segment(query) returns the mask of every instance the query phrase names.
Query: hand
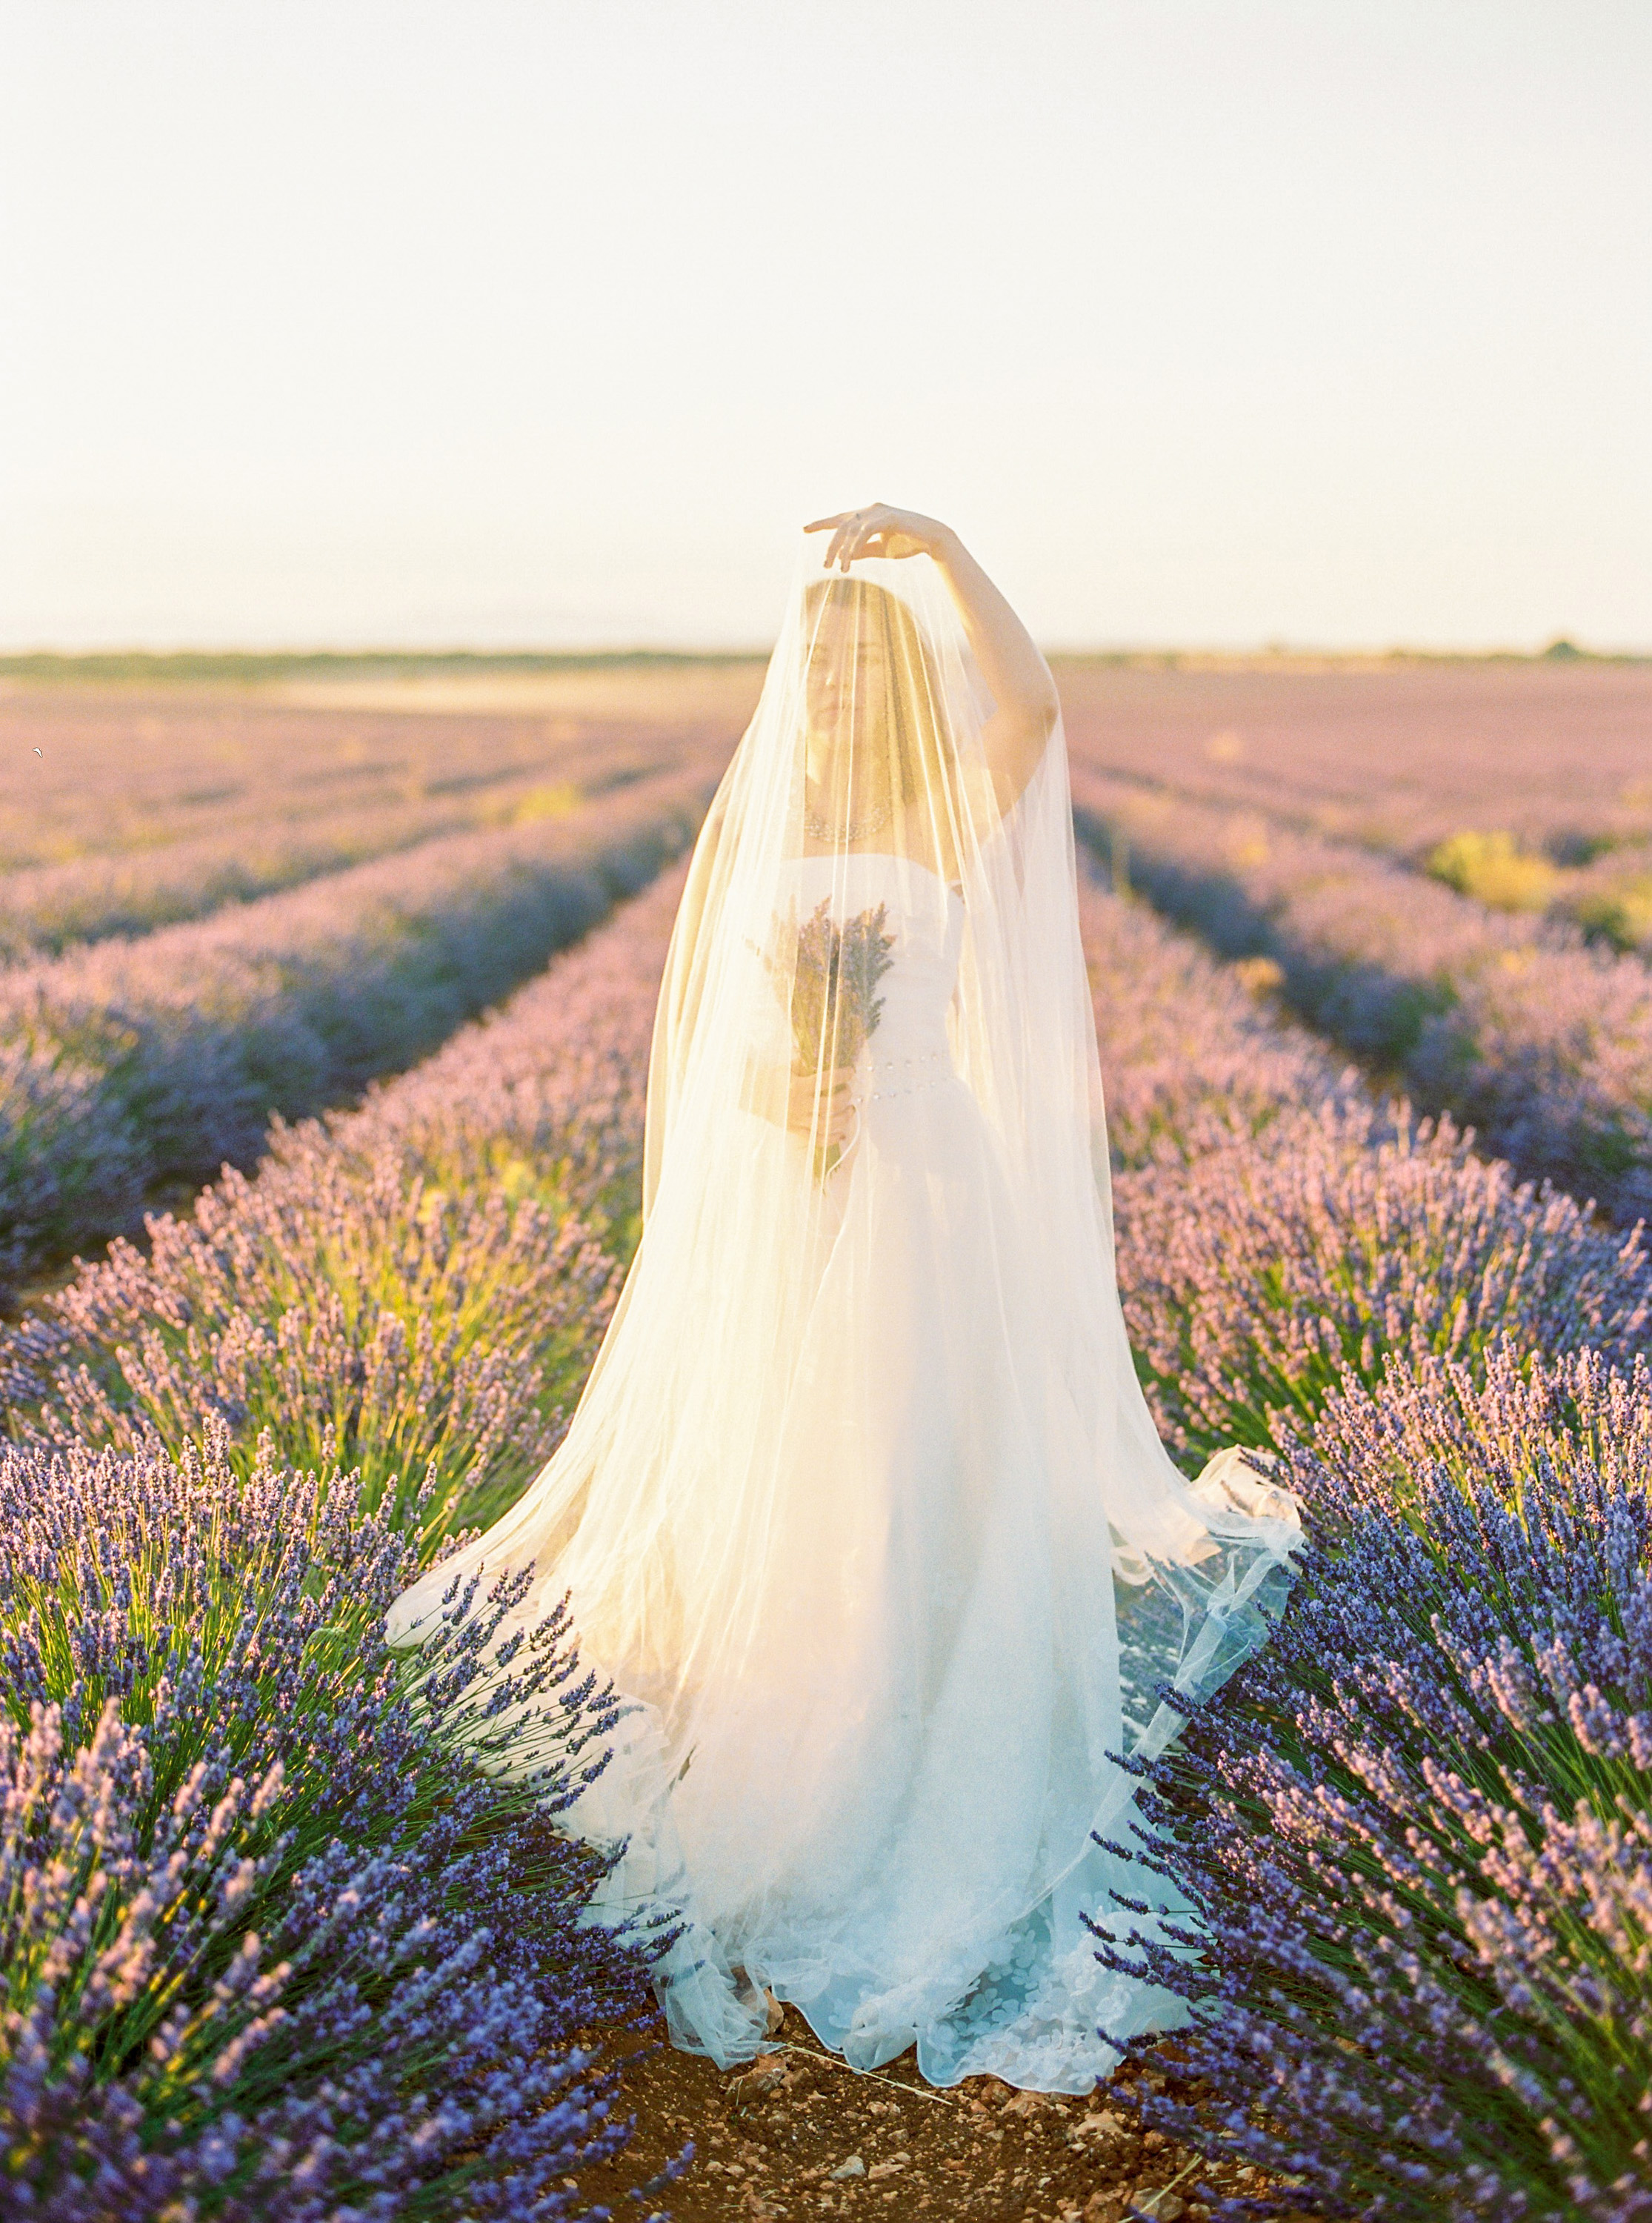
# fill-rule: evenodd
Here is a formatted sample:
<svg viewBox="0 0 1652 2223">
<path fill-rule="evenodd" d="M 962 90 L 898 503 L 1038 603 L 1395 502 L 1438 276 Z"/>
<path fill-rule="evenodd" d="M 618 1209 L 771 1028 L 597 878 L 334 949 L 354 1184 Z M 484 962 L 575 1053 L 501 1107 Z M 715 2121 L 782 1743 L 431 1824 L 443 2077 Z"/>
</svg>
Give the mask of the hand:
<svg viewBox="0 0 1652 2223">
<path fill-rule="evenodd" d="M 940 557 L 952 537 L 949 529 L 934 520 L 882 504 L 874 504 L 865 508 L 816 520 L 804 527 L 806 534 L 831 530 L 833 536 L 823 563 L 828 570 L 835 564 L 846 572 L 856 558 L 875 556 L 901 559 L 922 554 Z"/>
<path fill-rule="evenodd" d="M 813 1135 L 818 1148 L 824 1149 L 834 1144 L 841 1149 L 848 1139 L 855 1108 L 848 1093 L 853 1075 L 853 1067 L 838 1067 L 818 1077 L 813 1071 L 790 1077 L 786 1124 L 791 1131 L 806 1138 Z"/>
</svg>

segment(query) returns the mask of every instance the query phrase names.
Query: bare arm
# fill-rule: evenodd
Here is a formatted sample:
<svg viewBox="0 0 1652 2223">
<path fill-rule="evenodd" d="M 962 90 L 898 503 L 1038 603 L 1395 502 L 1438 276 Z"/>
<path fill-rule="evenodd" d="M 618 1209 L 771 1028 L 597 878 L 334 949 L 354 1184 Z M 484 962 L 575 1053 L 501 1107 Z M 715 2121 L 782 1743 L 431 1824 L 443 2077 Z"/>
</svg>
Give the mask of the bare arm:
<svg viewBox="0 0 1652 2223">
<path fill-rule="evenodd" d="M 984 737 L 1001 806 L 1007 809 L 1024 788 L 1040 762 L 1059 708 L 1055 685 L 1045 659 L 1008 602 L 951 528 L 925 516 L 879 505 L 820 520 L 805 527 L 806 532 L 832 531 L 826 562 L 847 570 L 857 557 L 881 556 L 897 559 L 927 553 L 939 569 L 958 608 L 970 646 L 996 705 Z"/>
</svg>

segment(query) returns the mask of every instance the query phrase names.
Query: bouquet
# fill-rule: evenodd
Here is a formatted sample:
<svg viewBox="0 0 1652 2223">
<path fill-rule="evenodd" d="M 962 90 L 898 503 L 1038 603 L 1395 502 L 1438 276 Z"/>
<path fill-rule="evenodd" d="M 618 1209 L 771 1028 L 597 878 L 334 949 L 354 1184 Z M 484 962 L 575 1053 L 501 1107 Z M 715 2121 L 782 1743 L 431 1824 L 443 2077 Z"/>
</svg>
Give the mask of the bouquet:
<svg viewBox="0 0 1652 2223">
<path fill-rule="evenodd" d="M 758 953 L 788 1012 L 794 1048 L 793 1071 L 797 1076 L 819 1075 L 823 1086 L 833 1067 L 852 1066 L 879 1023 L 883 1005 L 876 986 L 893 962 L 894 935 L 885 931 L 886 907 L 881 904 L 839 923 L 831 915 L 829 901 L 823 900 L 801 925 L 795 912 L 776 920 L 769 950 Z M 841 1148 L 834 1143 L 816 1155 L 816 1176 L 824 1182 L 842 1158 Z"/>
</svg>

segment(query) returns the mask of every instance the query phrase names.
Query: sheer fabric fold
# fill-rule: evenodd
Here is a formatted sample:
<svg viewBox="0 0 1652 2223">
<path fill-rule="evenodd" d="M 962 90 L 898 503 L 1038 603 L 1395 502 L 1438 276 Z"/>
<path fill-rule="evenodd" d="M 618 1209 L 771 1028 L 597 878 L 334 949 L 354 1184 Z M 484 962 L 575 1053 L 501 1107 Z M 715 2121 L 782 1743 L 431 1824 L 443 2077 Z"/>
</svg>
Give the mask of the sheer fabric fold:
<svg viewBox="0 0 1652 2223">
<path fill-rule="evenodd" d="M 763 2044 L 765 1987 L 800 2006 L 824 2041 L 869 2068 L 915 2044 L 922 2073 L 939 2083 L 986 2071 L 1038 2089 L 1085 2090 L 1112 2058 L 1098 2035 L 1156 2026 L 1168 2002 L 1100 1971 L 1081 1917 L 1140 1886 L 1096 1841 L 1128 1836 L 1132 1779 L 1115 1755 L 1146 1755 L 1175 1732 L 1162 1688 L 1203 1697 L 1263 1640 L 1287 1587 L 1296 1507 L 1231 1453 L 1190 1483 L 1162 1449 L 1136 1381 L 1115 1287 L 1102 1082 L 1078 924 L 1065 746 L 1058 722 L 1040 746 L 988 693 L 940 574 L 923 558 L 857 564 L 847 578 L 802 569 L 757 707 L 696 848 L 662 989 L 650 1078 L 644 1236 L 616 1316 L 563 1446 L 510 1514 L 399 1601 L 390 1634 L 413 1642 L 437 1625 L 455 1577 L 534 1572 L 510 1626 L 528 1626 L 568 1591 L 584 1658 L 631 1702 L 612 1764 L 566 1818 L 592 1840 L 625 1846 L 606 1904 L 675 1915 L 684 1927 L 658 1978 L 675 2042 L 728 2065 Z"/>
</svg>

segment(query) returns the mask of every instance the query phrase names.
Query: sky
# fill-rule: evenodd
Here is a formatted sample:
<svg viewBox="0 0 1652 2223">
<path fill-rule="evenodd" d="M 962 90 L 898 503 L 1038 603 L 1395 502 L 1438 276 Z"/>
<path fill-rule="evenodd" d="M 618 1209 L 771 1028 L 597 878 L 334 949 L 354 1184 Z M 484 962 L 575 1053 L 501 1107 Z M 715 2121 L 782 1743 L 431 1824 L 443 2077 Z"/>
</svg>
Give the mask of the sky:
<svg viewBox="0 0 1652 2223">
<path fill-rule="evenodd" d="M 772 636 L 807 518 L 883 499 L 952 524 L 1050 645 L 1537 645 L 1561 632 L 1596 646 L 1652 648 L 1652 8 L 1637 0 L 5 0 L 0 6 L 0 646 L 757 645 Z"/>
</svg>

